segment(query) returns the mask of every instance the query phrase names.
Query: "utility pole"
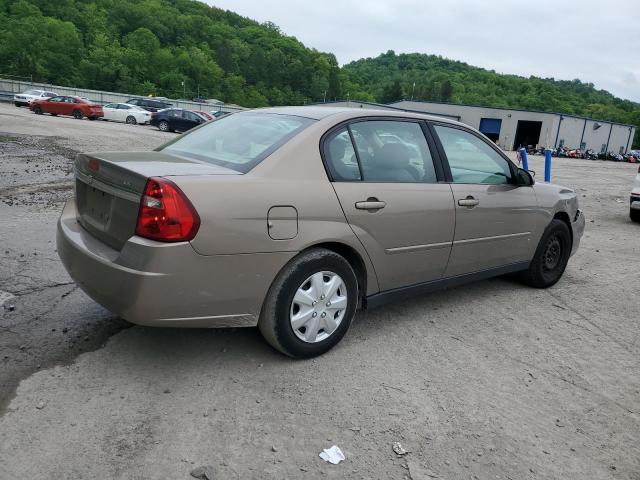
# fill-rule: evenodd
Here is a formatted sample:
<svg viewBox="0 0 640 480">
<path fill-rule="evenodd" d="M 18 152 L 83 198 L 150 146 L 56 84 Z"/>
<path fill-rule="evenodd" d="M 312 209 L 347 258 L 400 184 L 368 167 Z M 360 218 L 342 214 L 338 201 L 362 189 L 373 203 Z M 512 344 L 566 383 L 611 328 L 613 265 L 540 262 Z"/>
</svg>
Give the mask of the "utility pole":
<svg viewBox="0 0 640 480">
<path fill-rule="evenodd" d="M 416 84 L 414 80 L 412 88 L 411 100 L 413 101 L 414 97 L 415 87 Z"/>
<path fill-rule="evenodd" d="M 186 99 L 186 87 L 184 79 L 182 82 L 183 90 L 183 99 L 187 100 Z"/>
<path fill-rule="evenodd" d="M 323 96 L 323 103 L 326 103 L 326 100 L 327 90 L 325 90 Z"/>
</svg>

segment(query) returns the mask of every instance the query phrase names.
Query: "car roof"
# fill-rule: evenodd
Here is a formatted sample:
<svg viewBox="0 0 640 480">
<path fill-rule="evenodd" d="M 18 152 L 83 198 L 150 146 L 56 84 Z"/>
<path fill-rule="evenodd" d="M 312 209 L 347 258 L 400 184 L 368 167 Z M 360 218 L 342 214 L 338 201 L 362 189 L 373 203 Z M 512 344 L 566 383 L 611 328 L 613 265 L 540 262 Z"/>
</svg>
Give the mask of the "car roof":
<svg viewBox="0 0 640 480">
<path fill-rule="evenodd" d="M 332 116 L 340 116 L 342 120 L 347 120 L 351 118 L 372 117 L 394 117 L 414 119 L 421 119 L 453 124 L 459 124 L 461 123 L 447 118 L 410 111 L 378 109 L 367 109 L 352 107 L 334 107 L 312 106 L 295 106 L 291 107 L 271 107 L 252 110 L 256 112 L 278 114 L 304 117 L 316 120 L 320 120 Z"/>
</svg>

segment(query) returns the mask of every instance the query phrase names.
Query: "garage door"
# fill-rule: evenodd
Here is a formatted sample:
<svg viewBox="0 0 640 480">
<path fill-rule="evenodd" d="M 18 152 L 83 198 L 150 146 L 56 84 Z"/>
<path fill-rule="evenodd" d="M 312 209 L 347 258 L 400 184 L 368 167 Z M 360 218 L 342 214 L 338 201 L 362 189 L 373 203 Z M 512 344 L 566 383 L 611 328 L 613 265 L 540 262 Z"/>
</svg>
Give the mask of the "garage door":
<svg viewBox="0 0 640 480">
<path fill-rule="evenodd" d="M 480 126 L 479 131 L 485 134 L 490 134 L 499 135 L 500 133 L 502 119 L 482 118 L 480 122 Z"/>
</svg>

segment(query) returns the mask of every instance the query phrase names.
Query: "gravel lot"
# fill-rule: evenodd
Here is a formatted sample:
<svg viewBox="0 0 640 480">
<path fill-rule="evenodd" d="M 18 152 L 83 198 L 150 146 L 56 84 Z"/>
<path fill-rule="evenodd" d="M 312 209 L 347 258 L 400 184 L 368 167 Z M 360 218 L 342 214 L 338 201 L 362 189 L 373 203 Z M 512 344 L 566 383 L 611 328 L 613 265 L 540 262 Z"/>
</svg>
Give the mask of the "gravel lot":
<svg viewBox="0 0 640 480">
<path fill-rule="evenodd" d="M 563 279 L 549 291 L 532 290 L 503 277 L 360 313 L 341 345 L 321 358 L 295 362 L 276 353 L 263 342 L 256 329 L 214 330 L 184 330 L 131 327 L 95 304 L 71 283 L 55 253 L 55 223 L 63 202 L 72 192 L 69 170 L 74 152 L 86 150 L 150 149 L 173 137 L 151 128 L 36 115 L 3 103 L 0 107 L 0 302 L 11 295 L 0 310 L 0 478 L 188 479 L 192 468 L 210 464 L 217 478 L 508 479 L 640 479 L 640 365 L 638 271 L 640 226 L 628 220 L 628 195 L 637 165 L 554 158 L 554 181 L 577 189 L 588 222 L 584 238 Z M 336 466 L 324 463 L 317 454 L 335 443 L 344 451 L 347 460 Z M 542 179 L 542 158 L 531 158 L 531 165 Z M 409 453 L 398 457 L 391 447 L 399 441 Z"/>
</svg>

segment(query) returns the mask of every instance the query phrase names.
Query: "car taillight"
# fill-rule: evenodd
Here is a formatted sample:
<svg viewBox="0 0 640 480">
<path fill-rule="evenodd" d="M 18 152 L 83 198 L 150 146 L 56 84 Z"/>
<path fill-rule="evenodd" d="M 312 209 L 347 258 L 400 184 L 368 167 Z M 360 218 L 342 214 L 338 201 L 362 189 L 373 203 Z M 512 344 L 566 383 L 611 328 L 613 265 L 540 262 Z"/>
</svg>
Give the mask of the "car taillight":
<svg viewBox="0 0 640 480">
<path fill-rule="evenodd" d="M 135 233 L 140 236 L 154 240 L 166 242 L 176 242 L 193 240 L 200 226 L 200 219 L 195 209 L 184 193 L 172 182 L 166 179 L 152 177 L 148 179 L 141 200 Z"/>
</svg>

